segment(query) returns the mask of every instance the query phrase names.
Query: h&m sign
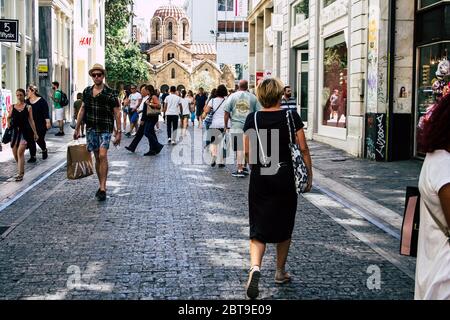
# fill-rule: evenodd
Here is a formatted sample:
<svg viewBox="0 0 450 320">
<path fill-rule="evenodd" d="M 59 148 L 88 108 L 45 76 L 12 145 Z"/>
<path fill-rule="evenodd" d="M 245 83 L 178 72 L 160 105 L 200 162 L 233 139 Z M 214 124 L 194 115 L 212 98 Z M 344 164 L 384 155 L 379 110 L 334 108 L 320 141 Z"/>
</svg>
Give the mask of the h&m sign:
<svg viewBox="0 0 450 320">
<path fill-rule="evenodd" d="M 19 21 L 17 20 L 4 19 L 0 19 L 0 42 L 19 42 Z"/>
<path fill-rule="evenodd" d="M 80 48 L 92 48 L 94 43 L 93 36 L 92 34 L 87 34 L 85 35 L 81 35 L 78 39 L 78 44 Z"/>
</svg>

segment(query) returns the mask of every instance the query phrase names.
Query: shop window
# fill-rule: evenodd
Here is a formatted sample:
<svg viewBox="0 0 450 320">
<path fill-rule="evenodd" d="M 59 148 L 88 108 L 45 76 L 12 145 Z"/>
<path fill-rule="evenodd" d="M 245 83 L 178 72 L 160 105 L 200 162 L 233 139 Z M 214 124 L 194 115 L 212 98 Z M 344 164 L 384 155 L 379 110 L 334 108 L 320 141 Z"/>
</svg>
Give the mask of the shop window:
<svg viewBox="0 0 450 320">
<path fill-rule="evenodd" d="M 5 0 L 0 0 L 0 18 L 4 19 L 5 17 L 6 19 L 6 7 Z"/>
<path fill-rule="evenodd" d="M 293 25 L 297 25 L 309 18 L 309 0 L 302 0 L 293 7 L 293 17 L 292 22 L 293 20 Z"/>
<path fill-rule="evenodd" d="M 421 144 L 421 125 L 423 118 L 429 107 L 431 106 L 445 95 L 449 93 L 450 74 L 446 65 L 449 63 L 448 59 L 448 55 L 450 52 L 450 42 L 444 42 L 419 48 L 418 57 L 419 55 L 419 67 L 417 81 L 417 113 L 416 117 L 417 127 L 417 155 L 424 155 L 425 153 Z M 399 89 L 399 95 L 402 96 L 402 89 Z"/>
<path fill-rule="evenodd" d="M 243 78 L 243 65 L 241 64 L 235 64 L 235 80 L 242 80 Z"/>
<path fill-rule="evenodd" d="M 347 82 L 348 60 L 348 50 L 345 38 L 344 33 L 340 33 L 325 40 L 323 62 L 324 68 L 323 93 L 323 125 L 344 128 L 346 128 L 347 104 Z"/>
<path fill-rule="evenodd" d="M 226 21 L 218 21 L 218 32 L 226 32 Z"/>
<path fill-rule="evenodd" d="M 429 6 L 433 5 L 440 2 L 443 2 L 443 0 L 418 0 L 419 2 L 419 9 L 425 8 Z"/>
<path fill-rule="evenodd" d="M 218 11 L 234 11 L 234 0 L 218 0 Z"/>
<path fill-rule="evenodd" d="M 7 84 L 9 84 L 7 80 L 8 80 L 8 73 L 10 72 L 8 64 L 8 55 L 10 48 L 3 46 L 0 43 L 1 53 L 1 62 L 2 82 L 2 88 L 6 88 Z"/>
</svg>

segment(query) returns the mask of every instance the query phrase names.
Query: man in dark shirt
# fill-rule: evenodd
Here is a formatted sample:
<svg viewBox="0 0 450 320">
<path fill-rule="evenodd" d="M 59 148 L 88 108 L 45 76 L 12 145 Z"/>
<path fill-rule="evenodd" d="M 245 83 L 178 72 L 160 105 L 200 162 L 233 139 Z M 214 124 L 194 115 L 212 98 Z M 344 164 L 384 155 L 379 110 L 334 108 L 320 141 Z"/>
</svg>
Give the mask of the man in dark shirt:
<svg viewBox="0 0 450 320">
<path fill-rule="evenodd" d="M 281 104 L 281 108 L 284 109 L 288 109 L 293 111 L 297 111 L 297 104 L 296 99 L 292 97 L 292 90 L 290 86 L 285 86 L 284 89 L 284 94 L 282 98 Z"/>
<path fill-rule="evenodd" d="M 205 93 L 203 88 L 199 88 L 199 93 L 195 96 L 196 112 L 197 119 L 199 124 L 199 128 L 202 128 L 202 117 L 201 117 L 208 97 Z"/>
<path fill-rule="evenodd" d="M 161 104 L 163 107 L 166 98 L 169 96 L 168 89 L 165 89 L 164 92 L 161 97 Z M 166 116 L 164 111 L 163 116 L 164 124 L 166 121 Z"/>
<path fill-rule="evenodd" d="M 84 118 L 86 120 L 87 148 L 89 152 L 94 152 L 96 160 L 96 169 L 100 186 L 96 194 L 97 201 L 106 201 L 106 184 L 108 172 L 108 162 L 107 155 L 113 131 L 115 131 L 115 138 L 114 145 L 119 145 L 121 140 L 121 124 L 120 105 L 116 91 L 110 88 L 104 84 L 105 70 L 101 64 L 95 64 L 89 72 L 94 82 L 94 86 L 86 88 L 83 93 L 83 103 L 78 114 L 77 123 L 74 134 L 74 138 L 76 141 L 79 137 L 80 124 Z M 114 128 L 114 119 L 116 122 L 116 128 Z"/>
</svg>

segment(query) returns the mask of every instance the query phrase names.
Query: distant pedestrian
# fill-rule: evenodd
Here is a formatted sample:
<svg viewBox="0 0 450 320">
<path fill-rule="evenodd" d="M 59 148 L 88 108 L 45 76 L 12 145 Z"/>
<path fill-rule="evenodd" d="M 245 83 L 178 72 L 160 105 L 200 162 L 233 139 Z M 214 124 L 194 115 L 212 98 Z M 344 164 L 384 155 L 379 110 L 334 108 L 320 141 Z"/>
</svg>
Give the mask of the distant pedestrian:
<svg viewBox="0 0 450 320">
<path fill-rule="evenodd" d="M 154 87 L 150 85 L 145 85 L 141 90 L 141 94 L 143 97 L 141 105 L 138 109 L 142 109 L 141 116 L 140 125 L 138 131 L 131 144 L 126 149 L 131 152 L 135 152 L 136 149 L 143 136 L 147 137 L 149 144 L 149 151 L 143 155 L 145 156 L 151 156 L 159 154 L 163 147 L 158 141 L 154 130 L 155 124 L 158 120 L 159 114 L 149 113 L 149 107 L 160 110 L 159 100 L 155 93 Z"/>
<path fill-rule="evenodd" d="M 213 117 L 212 122 L 208 130 L 207 135 L 207 145 L 209 145 L 211 156 L 211 166 L 215 167 L 218 162 L 220 167 L 225 167 L 224 160 L 225 157 L 223 148 L 220 148 L 223 142 L 225 130 L 224 113 L 224 106 L 228 93 L 227 89 L 224 85 L 220 85 L 214 92 L 215 98 L 210 99 L 207 105 L 204 110 L 204 117 L 211 112 L 213 113 Z"/>
<path fill-rule="evenodd" d="M 131 85 L 130 90 L 131 88 L 131 93 L 128 98 L 129 102 L 129 113 L 130 127 L 130 131 L 125 135 L 130 138 L 133 131 L 137 132 L 138 128 L 138 122 L 139 118 L 138 109 L 142 101 L 142 97 L 141 95 L 137 90 L 137 86 L 135 85 Z"/>
<path fill-rule="evenodd" d="M 189 124 L 190 112 L 190 107 L 191 101 L 187 95 L 186 89 L 185 91 L 184 88 L 181 92 L 181 96 L 182 112 L 180 115 L 181 126 L 182 128 L 181 136 L 184 137 L 187 135 L 187 129 Z"/>
<path fill-rule="evenodd" d="M 35 124 L 33 118 L 33 114 L 32 107 L 25 103 L 25 90 L 21 89 L 16 90 L 17 103 L 13 105 L 10 113 L 8 114 L 7 119 L 8 128 L 12 128 L 13 132 L 12 134 L 11 147 L 16 163 L 17 163 L 18 173 L 15 177 L 15 181 L 18 182 L 23 180 L 25 171 L 24 162 L 24 154 L 29 142 L 38 140 L 38 136 Z"/>
<path fill-rule="evenodd" d="M 164 104 L 161 101 L 161 93 L 159 89 L 155 89 L 155 94 L 157 98 L 158 96 L 158 99 L 161 107 Z M 159 116 L 158 117 L 158 118 L 156 122 L 155 129 L 156 131 L 160 131 Z"/>
<path fill-rule="evenodd" d="M 166 115 L 167 121 L 167 129 L 168 143 L 175 145 L 177 141 L 177 134 L 179 114 L 182 113 L 181 97 L 176 95 L 176 87 L 172 86 L 170 89 L 170 95 L 166 97 L 163 110 Z"/>
<path fill-rule="evenodd" d="M 35 142 L 34 140 L 30 142 L 28 146 L 30 154 L 30 158 L 27 163 L 36 163 L 36 155 L 37 151 L 36 144 L 37 143 L 42 151 L 42 159 L 48 159 L 48 152 L 46 143 L 45 138 L 47 130 L 51 128 L 51 123 L 49 113 L 49 106 L 47 102 L 38 92 L 38 88 L 34 85 L 30 85 L 28 88 L 27 93 L 28 100 L 25 100 L 27 104 L 31 105 L 33 114 L 33 118 L 35 123 L 37 132 L 39 139 Z"/>
<path fill-rule="evenodd" d="M 292 90 L 290 86 L 285 86 L 283 92 L 284 92 L 283 95 L 281 103 L 281 108 L 297 112 L 297 103 L 295 98 L 293 97 L 292 96 Z"/>
<path fill-rule="evenodd" d="M 248 114 L 260 110 L 261 106 L 256 97 L 256 96 L 248 92 L 248 82 L 242 79 L 239 83 L 239 90 L 233 94 L 230 95 L 226 102 L 224 107 L 225 113 L 225 125 L 226 129 L 231 119 L 231 127 L 230 132 L 233 150 L 236 153 L 237 169 L 231 176 L 242 178 L 249 174 L 246 161 L 245 160 L 243 146 L 243 128 Z"/>
<path fill-rule="evenodd" d="M 164 91 L 161 96 L 161 104 L 163 107 L 165 103 L 165 99 L 169 96 L 169 91 L 168 89 L 164 89 Z M 166 122 L 166 115 L 164 111 L 163 113 L 163 120 L 165 124 Z"/>
<path fill-rule="evenodd" d="M 195 100 L 194 95 L 192 91 L 193 90 L 189 90 L 187 96 L 190 102 L 190 120 L 192 123 L 193 128 L 195 125 L 195 117 L 196 119 L 195 110 Z"/>
<path fill-rule="evenodd" d="M 65 117 L 64 112 L 64 108 L 61 104 L 62 98 L 62 92 L 59 88 L 60 85 L 58 81 L 54 81 L 53 83 L 52 81 L 52 87 L 53 93 L 51 97 L 53 101 L 55 113 L 55 120 L 58 122 L 59 132 L 54 135 L 57 136 L 63 136 L 65 135 L 64 130 L 64 123 Z"/>
<path fill-rule="evenodd" d="M 77 95 L 77 99 L 74 103 L 74 114 L 73 116 L 75 120 L 76 121 L 78 114 L 81 108 L 83 102 L 83 98 L 82 93 L 78 93 Z M 83 118 L 81 125 L 80 123 L 81 133 L 81 137 L 84 138 L 85 138 L 85 127 L 84 120 Z"/>
<path fill-rule="evenodd" d="M 122 132 L 126 132 L 128 113 L 128 105 L 127 107 L 128 101 L 128 96 L 127 92 L 123 83 L 121 83 L 119 87 L 119 91 L 118 96 L 119 102 L 122 109 L 122 115 L 123 123 Z"/>
<path fill-rule="evenodd" d="M 203 88 L 199 88 L 199 92 L 198 93 L 195 97 L 196 110 L 196 114 L 198 122 L 198 127 L 201 128 L 202 128 L 202 120 L 201 116 L 202 116 L 207 99 L 207 95 L 205 93 Z"/>
<path fill-rule="evenodd" d="M 290 132 L 294 132 L 291 137 L 299 146 L 303 154 L 309 174 L 307 193 L 312 187 L 312 163 L 303 128 L 304 126 L 298 114 L 294 112 L 292 114 L 295 126 L 288 129 L 287 110 L 281 109 L 281 98 L 283 94 L 283 85 L 281 81 L 272 77 L 261 82 L 257 89 L 257 97 L 263 108 L 260 112 L 250 113 L 247 118 L 244 127 L 245 154 L 250 159 L 255 159 L 256 163 L 251 163 L 251 172 L 249 190 L 250 257 L 251 267 L 246 288 L 248 297 L 254 299 L 259 295 L 258 285 L 261 273 L 262 262 L 267 243 L 277 243 L 277 257 L 275 279 L 275 283 L 282 284 L 291 281 L 291 276 L 286 272 L 285 268 L 297 211 L 297 196 L 290 144 Z M 267 133 L 266 143 L 256 138 L 249 139 L 255 135 L 250 132 L 258 131 L 260 135 Z M 279 143 L 272 145 L 271 140 L 272 131 L 279 136 Z M 268 174 L 261 172 L 268 165 L 277 171 L 273 174 Z M 272 159 L 279 159 L 279 163 L 266 163 L 265 159 L 269 154 Z M 274 150 L 279 150 L 279 154 L 274 156 Z"/>
<path fill-rule="evenodd" d="M 116 91 L 108 87 L 104 82 L 106 72 L 103 66 L 99 64 L 95 64 L 89 71 L 89 74 L 92 78 L 94 85 L 86 88 L 83 93 L 83 104 L 78 115 L 77 124 L 73 136 L 74 140 L 78 140 L 80 135 L 79 131 L 81 122 L 86 113 L 87 143 L 87 148 L 89 152 L 94 152 L 96 162 L 95 166 L 99 182 L 99 188 L 96 194 L 97 201 L 105 201 L 107 197 L 106 191 L 106 187 L 108 172 L 108 151 L 110 144 L 113 131 L 115 131 L 115 139 L 114 144 L 119 146 L 121 139 L 121 123 L 120 106 Z M 116 124 L 116 129 L 114 126 L 114 120 Z"/>
<path fill-rule="evenodd" d="M 419 182 L 419 187 L 421 196 L 420 221 L 416 267 L 415 290 L 415 300 L 450 300 L 450 124 L 450 94 L 440 100 L 424 123 L 422 141 L 424 149 L 427 153 L 422 169 Z"/>
</svg>

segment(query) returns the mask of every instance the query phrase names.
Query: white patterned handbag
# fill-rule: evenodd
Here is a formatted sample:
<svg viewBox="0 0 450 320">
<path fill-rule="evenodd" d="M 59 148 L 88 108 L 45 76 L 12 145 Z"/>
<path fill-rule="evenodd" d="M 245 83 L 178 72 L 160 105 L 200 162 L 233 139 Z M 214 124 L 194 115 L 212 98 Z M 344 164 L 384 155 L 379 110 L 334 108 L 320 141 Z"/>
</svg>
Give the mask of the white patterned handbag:
<svg viewBox="0 0 450 320">
<path fill-rule="evenodd" d="M 303 156 L 299 147 L 295 140 L 295 134 L 296 130 L 295 125 L 292 114 L 292 111 L 287 111 L 286 114 L 287 119 L 287 123 L 289 130 L 290 143 L 289 146 L 291 153 L 293 164 L 296 189 L 298 195 L 305 192 L 307 188 L 308 184 L 308 172 Z M 292 128 L 294 128 L 294 132 L 292 132 Z"/>
</svg>

